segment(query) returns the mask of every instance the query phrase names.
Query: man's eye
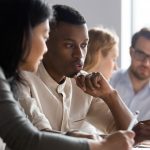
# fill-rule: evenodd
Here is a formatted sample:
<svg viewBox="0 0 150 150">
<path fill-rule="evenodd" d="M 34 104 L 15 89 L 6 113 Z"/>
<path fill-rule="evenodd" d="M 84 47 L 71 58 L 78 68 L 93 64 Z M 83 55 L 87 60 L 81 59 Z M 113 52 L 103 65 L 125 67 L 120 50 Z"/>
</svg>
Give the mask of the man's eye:
<svg viewBox="0 0 150 150">
<path fill-rule="evenodd" d="M 87 46 L 86 42 L 85 44 L 82 44 L 81 46 L 82 48 L 86 48 Z"/>
<path fill-rule="evenodd" d="M 73 48 L 74 47 L 73 44 L 68 43 L 67 45 L 66 43 L 66 47 L 69 48 Z"/>
<path fill-rule="evenodd" d="M 137 51 L 137 55 L 141 57 L 144 57 L 145 55 L 143 52 Z"/>
</svg>

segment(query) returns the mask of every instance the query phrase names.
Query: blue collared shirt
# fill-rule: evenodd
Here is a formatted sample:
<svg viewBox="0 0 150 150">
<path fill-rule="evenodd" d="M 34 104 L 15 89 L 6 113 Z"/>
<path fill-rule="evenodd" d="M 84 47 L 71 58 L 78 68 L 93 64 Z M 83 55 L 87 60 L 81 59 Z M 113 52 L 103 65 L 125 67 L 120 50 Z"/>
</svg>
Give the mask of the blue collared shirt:
<svg viewBox="0 0 150 150">
<path fill-rule="evenodd" d="M 134 113 L 138 110 L 140 111 L 139 117 L 138 115 L 138 120 L 140 121 L 150 119 L 150 82 L 141 90 L 137 93 L 134 92 L 133 88 L 128 72 L 128 70 L 121 70 L 114 72 L 114 73 L 111 79 L 110 80 L 111 85 L 118 91 L 121 97 L 130 110 Z"/>
</svg>

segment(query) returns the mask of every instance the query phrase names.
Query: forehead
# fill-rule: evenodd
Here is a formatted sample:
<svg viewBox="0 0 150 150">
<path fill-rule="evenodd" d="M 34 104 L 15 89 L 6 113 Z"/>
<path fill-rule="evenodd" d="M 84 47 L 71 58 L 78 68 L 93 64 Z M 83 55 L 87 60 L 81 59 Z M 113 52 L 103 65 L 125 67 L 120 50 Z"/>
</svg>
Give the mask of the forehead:
<svg viewBox="0 0 150 150">
<path fill-rule="evenodd" d="M 49 20 L 48 19 L 43 22 L 39 24 L 33 28 L 33 33 L 36 34 L 41 33 L 45 34 L 43 33 L 47 34 L 48 34 L 50 30 L 49 25 Z"/>
<path fill-rule="evenodd" d="M 146 53 L 146 54 L 150 54 L 150 39 L 145 38 L 143 37 L 139 37 L 139 38 L 136 43 L 135 46 L 135 48 L 140 50 Z"/>
<path fill-rule="evenodd" d="M 87 26 L 86 24 L 80 25 L 76 25 L 62 22 L 61 23 L 60 22 L 58 26 L 57 26 L 55 31 L 56 31 L 55 33 L 57 37 L 58 38 L 65 39 L 80 40 L 86 40 L 90 39 L 88 37 L 88 31 Z"/>
</svg>

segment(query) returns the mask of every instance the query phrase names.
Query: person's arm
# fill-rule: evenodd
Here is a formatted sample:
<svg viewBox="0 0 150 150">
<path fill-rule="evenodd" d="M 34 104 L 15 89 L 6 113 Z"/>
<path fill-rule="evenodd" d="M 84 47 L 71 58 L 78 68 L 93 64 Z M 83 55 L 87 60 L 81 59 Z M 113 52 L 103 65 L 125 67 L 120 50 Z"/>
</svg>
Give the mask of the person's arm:
<svg viewBox="0 0 150 150">
<path fill-rule="evenodd" d="M 145 140 L 150 140 L 150 120 L 144 120 L 146 121 L 141 121 L 136 124 L 133 128 L 133 130 L 136 134 L 135 139 L 135 144 L 137 144 Z"/>
<path fill-rule="evenodd" d="M 11 150 L 51 150 L 78 150 L 89 150 L 89 146 L 87 141 L 75 138 L 69 137 L 63 135 L 51 133 L 41 132 L 39 131 L 32 125 L 19 108 L 17 103 L 13 96 L 8 83 L 5 79 L 5 78 L 1 70 L 0 71 L 0 137 L 2 137 L 4 141 Z"/>
<path fill-rule="evenodd" d="M 103 99 L 109 108 L 112 113 L 113 116 L 116 123 L 117 128 L 120 129 L 127 129 L 128 126 L 131 121 L 132 117 L 132 114 L 124 103 L 121 99 L 119 95 L 116 90 L 115 91 L 103 76 L 102 74 L 98 73 L 93 73 L 91 74 L 85 75 L 81 75 L 77 77 L 76 78 L 76 82 L 77 84 L 84 92 L 89 94 L 95 97 L 98 97 Z"/>
<path fill-rule="evenodd" d="M 103 133 L 108 135 L 109 134 L 117 130 L 116 124 L 113 116 L 108 106 L 107 105 L 102 99 L 98 98 L 94 98 L 93 97 L 92 102 L 88 111 L 87 118 L 87 120 Z"/>
</svg>

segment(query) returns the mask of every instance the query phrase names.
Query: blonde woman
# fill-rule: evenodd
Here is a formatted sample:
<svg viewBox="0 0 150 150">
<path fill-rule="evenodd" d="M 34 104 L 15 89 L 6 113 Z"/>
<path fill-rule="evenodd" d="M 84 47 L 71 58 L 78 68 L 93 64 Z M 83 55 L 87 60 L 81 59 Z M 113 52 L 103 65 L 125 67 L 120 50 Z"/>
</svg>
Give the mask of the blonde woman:
<svg viewBox="0 0 150 150">
<path fill-rule="evenodd" d="M 104 75 L 106 79 L 109 79 L 111 77 L 112 73 L 116 68 L 117 70 L 117 65 L 116 61 L 118 56 L 118 45 L 119 39 L 116 33 L 113 31 L 107 28 L 101 27 L 95 27 L 89 30 L 89 41 L 87 54 L 86 59 L 84 65 L 84 70 L 88 72 L 100 72 Z"/>
</svg>

